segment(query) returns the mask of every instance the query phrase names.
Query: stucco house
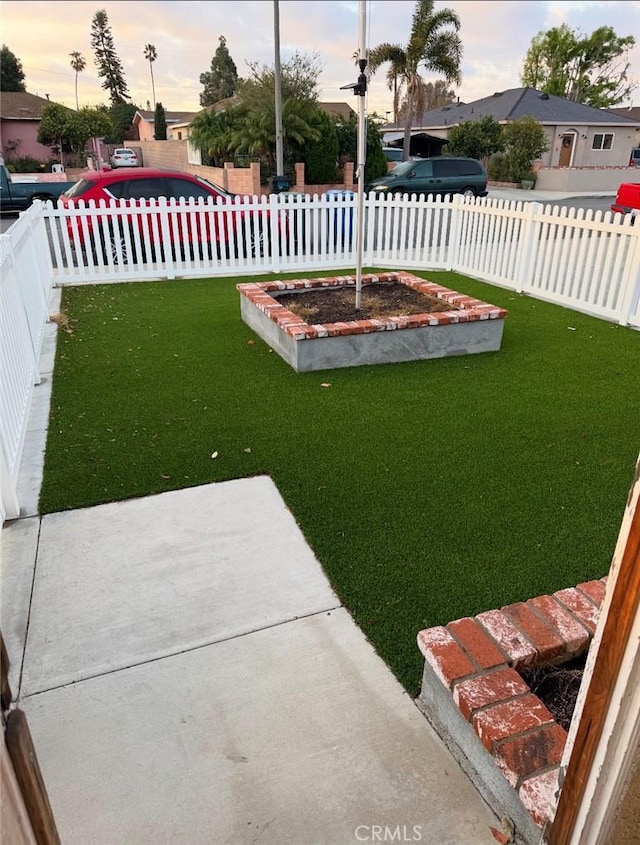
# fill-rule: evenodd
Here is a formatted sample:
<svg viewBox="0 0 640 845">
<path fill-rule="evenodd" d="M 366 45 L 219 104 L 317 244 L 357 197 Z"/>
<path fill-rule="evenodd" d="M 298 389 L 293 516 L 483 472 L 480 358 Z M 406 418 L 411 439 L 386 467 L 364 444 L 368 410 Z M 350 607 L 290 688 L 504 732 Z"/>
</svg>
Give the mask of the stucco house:
<svg viewBox="0 0 640 845">
<path fill-rule="evenodd" d="M 135 112 L 132 122 L 132 126 L 137 135 L 134 140 L 146 141 L 154 139 L 155 112 L 151 110 L 144 110 L 140 109 Z M 175 111 L 165 111 L 165 116 L 167 127 L 167 138 L 171 139 L 172 135 L 171 132 L 174 124 L 181 124 L 188 123 L 197 112 Z"/>
<path fill-rule="evenodd" d="M 525 87 L 503 91 L 470 103 L 452 103 L 424 113 L 412 126 L 412 152 L 427 155 L 438 154 L 452 127 L 488 116 L 503 124 L 524 116 L 532 116 L 543 126 L 549 143 L 549 151 L 542 156 L 541 163 L 544 168 L 619 168 L 628 165 L 630 149 L 640 145 L 640 119 L 630 111 L 598 109 Z M 384 128 L 384 144 L 401 145 L 404 134 L 403 124 L 390 124 Z"/>
<path fill-rule="evenodd" d="M 25 92 L 3 92 L 0 98 L 0 144 L 5 162 L 10 162 L 12 158 L 19 158 L 30 156 L 36 159 L 47 162 L 53 156 L 50 147 L 38 143 L 37 136 L 43 107 L 50 104 L 50 100 Z"/>
</svg>

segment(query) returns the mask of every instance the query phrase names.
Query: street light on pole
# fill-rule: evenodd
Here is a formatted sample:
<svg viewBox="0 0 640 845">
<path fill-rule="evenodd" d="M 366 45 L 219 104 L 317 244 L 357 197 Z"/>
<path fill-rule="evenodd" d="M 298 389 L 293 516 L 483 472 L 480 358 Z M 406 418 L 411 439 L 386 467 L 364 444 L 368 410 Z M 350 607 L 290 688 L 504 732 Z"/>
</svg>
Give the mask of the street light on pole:
<svg viewBox="0 0 640 845">
<path fill-rule="evenodd" d="M 359 32 L 358 65 L 360 72 L 357 83 L 341 87 L 344 89 L 352 89 L 355 95 L 359 96 L 358 121 L 358 146 L 356 177 L 358 181 L 357 189 L 356 222 L 356 293 L 355 306 L 356 310 L 361 308 L 362 274 L 362 262 L 364 238 L 364 190 L 366 155 L 366 106 L 367 78 L 365 74 L 367 64 L 366 53 L 366 0 L 360 0 L 359 7 Z"/>
</svg>

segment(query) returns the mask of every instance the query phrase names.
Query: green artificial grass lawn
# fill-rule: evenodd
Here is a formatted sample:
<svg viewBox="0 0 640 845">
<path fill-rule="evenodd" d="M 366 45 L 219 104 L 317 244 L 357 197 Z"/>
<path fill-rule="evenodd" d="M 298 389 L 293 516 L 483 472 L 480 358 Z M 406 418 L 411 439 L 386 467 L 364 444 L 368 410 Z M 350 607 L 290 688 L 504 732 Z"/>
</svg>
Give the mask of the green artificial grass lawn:
<svg viewBox="0 0 640 845">
<path fill-rule="evenodd" d="M 59 335 L 41 506 L 45 513 L 262 473 L 271 475 L 346 607 L 411 694 L 418 690 L 422 662 L 414 639 L 420 629 L 604 576 L 610 564 L 640 442 L 640 335 L 634 331 L 448 272 L 416 274 L 508 309 L 502 346 L 498 353 L 297 374 L 241 321 L 236 283 L 253 279 L 217 279 L 65 288 L 62 308 L 73 321 L 74 333 Z"/>
</svg>

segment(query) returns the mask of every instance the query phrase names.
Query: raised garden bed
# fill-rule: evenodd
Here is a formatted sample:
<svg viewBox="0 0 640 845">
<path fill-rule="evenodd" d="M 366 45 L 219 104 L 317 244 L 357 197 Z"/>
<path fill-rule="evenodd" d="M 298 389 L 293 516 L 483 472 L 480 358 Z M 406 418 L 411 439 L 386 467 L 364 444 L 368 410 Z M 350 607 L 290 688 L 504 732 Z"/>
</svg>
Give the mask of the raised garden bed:
<svg viewBox="0 0 640 845">
<path fill-rule="evenodd" d="M 248 283 L 238 285 L 243 320 L 267 343 L 298 372 L 373 364 L 418 360 L 499 350 L 506 310 L 434 283 L 422 280 L 408 273 L 398 272 L 363 276 L 362 283 L 363 294 L 390 286 L 403 286 L 424 297 L 425 308 L 417 313 L 406 313 L 399 304 L 397 313 L 379 317 L 367 317 L 364 310 L 361 318 L 328 322 L 309 322 L 302 316 L 280 301 L 279 297 L 323 291 L 329 296 L 337 289 L 346 289 L 352 292 L 355 302 L 355 276 L 295 280 L 286 282 Z"/>
<path fill-rule="evenodd" d="M 539 844 L 541 832 L 554 815 L 561 763 L 567 736 L 567 720 L 575 703 L 575 691 L 562 682 L 552 691 L 556 698 L 551 708 L 530 688 L 543 678 L 560 677 L 563 666 L 569 674 L 579 673 L 594 634 L 599 610 L 605 594 L 606 578 L 539 597 L 421 631 L 417 641 L 425 660 L 422 688 L 417 703 L 499 817 L 509 819 L 508 831 L 515 831 L 513 840 L 508 833 L 502 841 L 515 841 L 532 845 Z M 565 720 L 564 726 L 559 723 L 559 712 Z"/>
</svg>

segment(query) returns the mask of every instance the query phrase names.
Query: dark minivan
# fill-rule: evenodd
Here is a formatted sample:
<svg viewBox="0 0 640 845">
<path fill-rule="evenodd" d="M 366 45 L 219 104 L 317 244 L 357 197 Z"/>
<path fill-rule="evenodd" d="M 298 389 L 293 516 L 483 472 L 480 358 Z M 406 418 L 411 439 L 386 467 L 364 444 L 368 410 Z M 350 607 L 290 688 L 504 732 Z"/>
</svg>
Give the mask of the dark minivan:
<svg viewBox="0 0 640 845">
<path fill-rule="evenodd" d="M 371 181 L 366 187 L 366 192 L 450 195 L 460 193 L 469 196 L 487 197 L 487 175 L 482 163 L 472 158 L 439 156 L 426 159 L 406 161 L 398 164 L 384 176 Z"/>
</svg>

